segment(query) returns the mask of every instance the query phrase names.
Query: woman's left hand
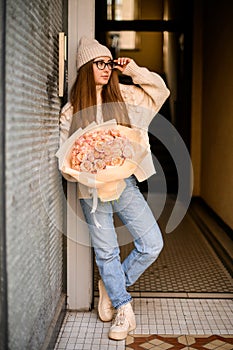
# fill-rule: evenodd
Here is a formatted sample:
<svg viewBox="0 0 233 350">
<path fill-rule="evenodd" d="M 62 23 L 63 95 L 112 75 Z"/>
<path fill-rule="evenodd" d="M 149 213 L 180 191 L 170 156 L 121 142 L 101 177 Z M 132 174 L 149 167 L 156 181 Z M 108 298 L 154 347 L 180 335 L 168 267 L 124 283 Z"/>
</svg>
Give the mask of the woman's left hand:
<svg viewBox="0 0 233 350">
<path fill-rule="evenodd" d="M 117 64 L 115 68 L 121 71 L 122 72 L 123 72 L 127 65 L 130 63 L 131 59 L 132 58 L 124 57 L 120 57 L 117 59 L 113 61 Z"/>
</svg>

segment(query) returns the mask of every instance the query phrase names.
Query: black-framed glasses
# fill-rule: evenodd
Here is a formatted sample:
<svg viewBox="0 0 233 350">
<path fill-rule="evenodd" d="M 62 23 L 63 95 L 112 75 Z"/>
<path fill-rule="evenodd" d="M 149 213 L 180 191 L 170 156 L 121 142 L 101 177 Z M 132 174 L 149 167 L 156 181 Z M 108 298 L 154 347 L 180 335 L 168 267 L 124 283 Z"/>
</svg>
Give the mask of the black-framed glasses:
<svg viewBox="0 0 233 350">
<path fill-rule="evenodd" d="M 103 60 L 98 60 L 100 61 L 95 61 L 92 63 L 96 64 L 97 68 L 100 70 L 104 70 L 106 67 L 107 66 L 109 70 L 113 70 L 116 66 L 116 63 L 113 61 L 104 62 Z"/>
</svg>

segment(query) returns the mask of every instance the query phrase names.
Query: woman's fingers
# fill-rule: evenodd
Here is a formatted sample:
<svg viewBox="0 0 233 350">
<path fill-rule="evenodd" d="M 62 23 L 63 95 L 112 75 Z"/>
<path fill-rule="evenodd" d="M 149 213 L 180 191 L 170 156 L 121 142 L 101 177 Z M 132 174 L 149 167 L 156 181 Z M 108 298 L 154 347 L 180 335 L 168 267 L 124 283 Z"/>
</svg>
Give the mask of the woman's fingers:
<svg viewBox="0 0 233 350">
<path fill-rule="evenodd" d="M 120 57 L 116 60 L 119 65 L 123 65 L 127 64 L 132 60 L 130 58 L 126 57 Z"/>
<path fill-rule="evenodd" d="M 115 67 L 122 71 L 124 70 L 127 65 L 131 60 L 130 58 L 126 57 L 120 57 L 117 59 L 113 61 L 118 65 Z"/>
</svg>

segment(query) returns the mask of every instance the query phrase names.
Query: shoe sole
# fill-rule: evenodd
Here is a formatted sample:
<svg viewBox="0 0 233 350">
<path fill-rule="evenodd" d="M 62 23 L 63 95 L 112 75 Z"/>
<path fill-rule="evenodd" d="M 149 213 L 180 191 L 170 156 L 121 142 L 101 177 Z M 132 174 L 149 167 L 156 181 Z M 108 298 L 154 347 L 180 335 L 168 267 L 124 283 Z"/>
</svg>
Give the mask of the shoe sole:
<svg viewBox="0 0 233 350">
<path fill-rule="evenodd" d="M 104 292 L 102 292 L 101 281 L 100 279 L 98 283 L 99 293 L 98 310 L 98 314 L 101 321 L 105 322 L 109 322 L 112 321 L 113 317 L 113 314 L 111 318 L 107 318 L 102 314 L 100 310 L 101 310 L 101 306 L 99 305 L 101 305 L 104 298 Z"/>
<path fill-rule="evenodd" d="M 135 326 L 131 326 L 128 331 L 124 332 L 114 333 L 114 331 L 112 335 L 110 331 L 108 337 L 113 340 L 122 340 L 126 339 L 129 332 L 133 331 L 136 327 L 136 324 Z"/>
</svg>

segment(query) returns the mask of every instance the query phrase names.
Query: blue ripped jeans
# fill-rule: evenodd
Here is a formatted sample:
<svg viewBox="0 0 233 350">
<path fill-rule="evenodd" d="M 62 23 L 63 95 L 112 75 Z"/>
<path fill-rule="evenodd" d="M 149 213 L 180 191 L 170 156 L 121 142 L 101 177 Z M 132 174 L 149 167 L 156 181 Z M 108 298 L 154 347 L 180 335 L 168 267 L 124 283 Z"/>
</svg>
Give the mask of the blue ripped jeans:
<svg viewBox="0 0 233 350">
<path fill-rule="evenodd" d="M 98 199 L 98 205 L 95 214 L 97 220 L 101 225 L 100 229 L 96 226 L 91 212 L 93 199 L 80 199 L 84 215 L 88 224 L 91 237 L 92 244 L 94 248 L 96 261 L 100 274 L 113 305 L 116 309 L 129 302 L 132 298 L 128 292 L 127 287 L 133 285 L 139 277 L 157 258 L 163 247 L 163 241 L 160 229 L 145 199 L 137 186 L 134 175 L 125 180 L 127 185 L 119 199 L 111 202 L 102 202 Z M 134 243 L 134 248 L 125 260 L 121 264 L 120 255 L 120 251 L 118 243 L 117 236 L 114 226 L 113 217 L 114 212 L 116 213 L 132 235 Z"/>
</svg>

